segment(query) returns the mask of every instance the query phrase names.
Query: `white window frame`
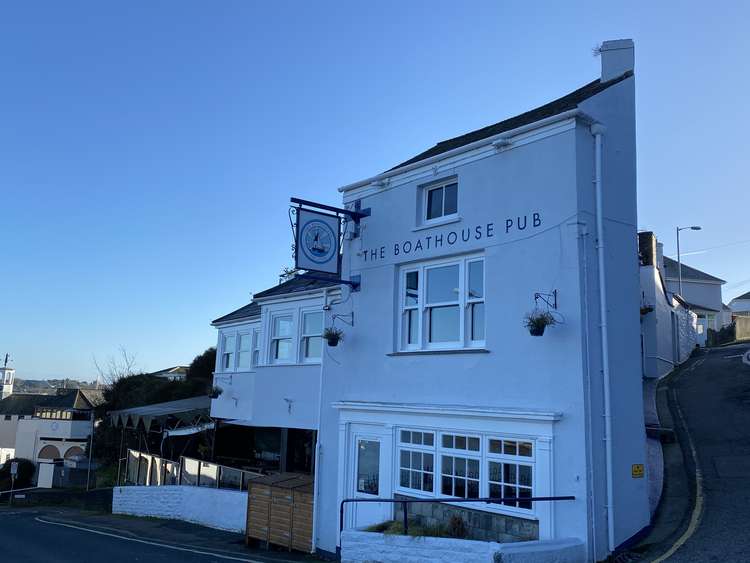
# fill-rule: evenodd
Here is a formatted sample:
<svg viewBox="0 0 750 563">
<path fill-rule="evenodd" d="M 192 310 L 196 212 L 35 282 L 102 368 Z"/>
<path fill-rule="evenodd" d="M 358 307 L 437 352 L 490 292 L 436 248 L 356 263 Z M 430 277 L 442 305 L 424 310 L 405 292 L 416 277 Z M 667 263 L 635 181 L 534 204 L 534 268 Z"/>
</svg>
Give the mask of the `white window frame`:
<svg viewBox="0 0 750 563">
<path fill-rule="evenodd" d="M 324 351 L 324 345 L 322 337 L 325 326 L 325 313 L 321 308 L 315 307 L 317 308 L 304 308 L 300 310 L 299 321 L 299 357 L 301 363 L 308 363 L 317 364 L 322 361 L 322 355 Z M 311 314 L 322 314 L 323 319 L 322 321 L 320 333 L 305 333 L 305 317 Z M 307 339 L 313 337 L 321 337 L 321 355 L 318 357 L 306 357 L 306 345 Z"/>
<path fill-rule="evenodd" d="M 486 263 L 483 256 L 471 259 L 467 259 L 464 270 L 465 280 L 465 308 L 466 312 L 465 317 L 467 341 L 471 347 L 484 347 L 486 344 L 486 322 L 487 318 L 485 301 L 487 288 L 486 285 Z M 470 285 L 469 282 L 470 264 L 478 262 L 482 263 L 482 297 L 470 297 L 469 292 Z M 484 339 L 473 339 L 473 306 L 480 303 L 484 305 Z"/>
<path fill-rule="evenodd" d="M 458 206 L 459 184 L 458 179 L 454 177 L 437 183 L 427 185 L 421 187 L 422 193 L 422 224 L 429 225 L 437 223 L 441 223 L 454 218 L 458 218 Z M 429 195 L 433 190 L 442 189 L 452 184 L 456 184 L 456 211 L 453 213 L 445 214 L 445 190 L 443 193 L 441 215 L 430 219 L 428 215 Z"/>
<path fill-rule="evenodd" d="M 295 333 L 296 335 L 295 324 L 297 315 L 292 311 L 274 312 L 270 317 L 269 328 L 269 343 L 268 356 L 270 364 L 279 365 L 294 364 L 298 362 L 295 356 Z M 291 323 L 291 329 L 289 336 L 278 337 L 274 335 L 274 329 L 275 321 L 280 318 L 289 318 Z M 287 359 L 277 359 L 275 356 L 275 342 L 281 340 L 290 340 L 290 357 Z"/>
<path fill-rule="evenodd" d="M 490 462 L 531 466 L 531 496 L 539 496 L 536 492 L 539 488 L 537 468 L 538 437 L 508 433 L 499 434 L 495 432 L 480 433 L 458 429 L 429 428 L 412 426 L 396 426 L 395 430 L 394 443 L 394 492 L 420 498 L 443 498 L 450 495 L 442 495 L 443 455 L 478 460 L 479 466 L 479 498 L 489 498 L 490 478 Z M 400 457 L 402 449 L 429 453 L 433 453 L 433 491 L 431 492 L 401 486 L 400 475 L 401 466 Z M 548 507 L 533 503 L 530 509 L 502 504 L 490 504 L 482 502 L 475 505 L 471 503 L 459 503 L 455 505 L 494 513 L 505 514 L 527 518 L 538 518 Z M 489 448 L 490 440 L 499 440 L 531 443 L 532 456 L 524 456 L 490 453 Z M 443 438 L 445 434 L 479 438 L 479 451 L 469 450 L 467 440 L 467 449 L 460 449 L 443 447 Z M 434 435 L 433 446 L 406 444 L 401 441 L 401 431 L 429 432 Z"/>
<path fill-rule="evenodd" d="M 236 358 L 236 371 L 249 371 L 252 366 L 252 332 L 248 330 L 242 330 L 235 333 L 236 339 L 236 351 L 237 349 Z M 240 366 L 240 355 L 243 353 L 250 353 L 250 360 L 247 366 Z M 241 348 L 241 341 L 243 337 L 250 337 L 250 349 L 243 351 Z"/>
<path fill-rule="evenodd" d="M 260 342 L 261 334 L 259 326 L 252 329 L 251 367 L 256 367 L 261 364 L 261 340 Z"/>
<path fill-rule="evenodd" d="M 408 265 L 402 268 L 399 275 L 398 324 L 398 342 L 400 351 L 437 350 L 483 348 L 486 344 L 486 323 L 487 319 L 486 300 L 487 289 L 486 284 L 486 261 L 484 255 L 473 254 L 455 258 L 443 259 Z M 458 300 L 454 302 L 443 302 L 427 303 L 427 294 L 428 274 L 429 270 L 457 264 L 459 268 L 458 277 Z M 458 340 L 447 342 L 430 342 L 430 309 L 443 306 L 457 306 L 459 311 Z M 407 311 L 415 307 L 406 304 L 406 278 L 408 273 L 418 271 L 418 303 L 416 307 L 419 311 L 417 318 L 419 323 L 417 343 L 408 343 Z M 468 264 L 483 261 L 483 298 L 468 298 Z M 485 303 L 485 338 L 481 340 L 471 340 L 471 305 L 479 302 Z"/>
<path fill-rule="evenodd" d="M 236 370 L 237 360 L 237 353 L 238 340 L 236 332 L 222 332 L 220 363 L 221 372 L 233 372 Z M 234 345 L 231 351 L 227 351 L 227 341 L 230 337 L 234 340 Z M 225 357 L 227 354 L 231 354 L 231 358 L 229 365 L 225 365 Z"/>
</svg>

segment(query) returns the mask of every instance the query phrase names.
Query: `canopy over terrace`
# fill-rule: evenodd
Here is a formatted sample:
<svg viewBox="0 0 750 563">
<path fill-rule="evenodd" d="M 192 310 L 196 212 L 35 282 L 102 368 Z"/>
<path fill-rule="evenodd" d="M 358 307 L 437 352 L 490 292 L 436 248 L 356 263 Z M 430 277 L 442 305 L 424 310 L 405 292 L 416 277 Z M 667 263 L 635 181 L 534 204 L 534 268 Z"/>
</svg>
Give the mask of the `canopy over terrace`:
<svg viewBox="0 0 750 563">
<path fill-rule="evenodd" d="M 209 415 L 211 399 L 206 395 L 178 400 L 112 411 L 109 414 L 113 426 L 125 429 L 142 429 L 146 431 L 168 432 L 180 428 L 183 436 L 188 427 L 195 428 L 197 432 L 207 429 L 207 425 L 212 422 Z"/>
</svg>

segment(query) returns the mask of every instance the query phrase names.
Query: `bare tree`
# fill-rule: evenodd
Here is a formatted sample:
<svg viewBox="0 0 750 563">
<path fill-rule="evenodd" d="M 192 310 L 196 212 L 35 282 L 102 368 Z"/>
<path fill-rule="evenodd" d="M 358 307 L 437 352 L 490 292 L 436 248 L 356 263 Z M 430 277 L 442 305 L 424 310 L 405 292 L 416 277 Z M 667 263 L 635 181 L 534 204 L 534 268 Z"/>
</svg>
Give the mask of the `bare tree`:
<svg viewBox="0 0 750 563">
<path fill-rule="evenodd" d="M 102 382 L 109 387 L 121 379 L 135 374 L 136 370 L 136 355 L 130 354 L 123 346 L 119 346 L 119 355 L 114 356 L 110 355 L 107 359 L 104 365 L 100 364 L 95 355 L 93 359 L 95 368 L 98 374 L 97 380 Z"/>
</svg>

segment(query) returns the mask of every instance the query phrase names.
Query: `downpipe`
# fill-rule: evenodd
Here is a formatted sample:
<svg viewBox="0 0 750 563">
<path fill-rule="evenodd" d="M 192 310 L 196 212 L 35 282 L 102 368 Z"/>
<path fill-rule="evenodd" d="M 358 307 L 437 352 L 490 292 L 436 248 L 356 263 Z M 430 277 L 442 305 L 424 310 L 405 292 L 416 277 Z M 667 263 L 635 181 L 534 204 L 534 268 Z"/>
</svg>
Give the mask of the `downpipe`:
<svg viewBox="0 0 750 563">
<path fill-rule="evenodd" d="M 604 402 L 604 413 L 605 431 L 604 435 L 606 459 L 606 474 L 608 549 L 611 554 L 615 549 L 614 518 L 613 463 L 610 368 L 609 353 L 607 299 L 605 264 L 604 218 L 603 203 L 602 168 L 602 142 L 605 129 L 601 124 L 595 124 L 590 127 L 595 143 L 595 178 L 597 246 L 599 290 L 600 320 L 600 333 L 602 360 L 602 371 Z"/>
</svg>

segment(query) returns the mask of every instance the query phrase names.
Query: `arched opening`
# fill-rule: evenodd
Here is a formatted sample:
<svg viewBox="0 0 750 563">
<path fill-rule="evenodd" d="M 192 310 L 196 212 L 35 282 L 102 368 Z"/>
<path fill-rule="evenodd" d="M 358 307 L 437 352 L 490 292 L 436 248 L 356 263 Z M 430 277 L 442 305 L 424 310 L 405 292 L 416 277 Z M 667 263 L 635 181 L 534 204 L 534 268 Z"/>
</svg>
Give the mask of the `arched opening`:
<svg viewBox="0 0 750 563">
<path fill-rule="evenodd" d="M 50 445 L 45 445 L 40 451 L 38 455 L 38 459 L 48 459 L 52 460 L 61 458 L 60 452 L 56 446 Z"/>
<path fill-rule="evenodd" d="M 70 459 L 77 456 L 81 456 L 84 455 L 84 450 L 81 448 L 77 446 L 72 446 L 72 447 L 68 449 L 64 455 L 65 459 Z"/>
</svg>

